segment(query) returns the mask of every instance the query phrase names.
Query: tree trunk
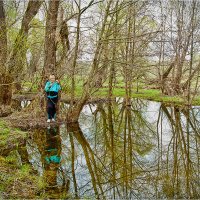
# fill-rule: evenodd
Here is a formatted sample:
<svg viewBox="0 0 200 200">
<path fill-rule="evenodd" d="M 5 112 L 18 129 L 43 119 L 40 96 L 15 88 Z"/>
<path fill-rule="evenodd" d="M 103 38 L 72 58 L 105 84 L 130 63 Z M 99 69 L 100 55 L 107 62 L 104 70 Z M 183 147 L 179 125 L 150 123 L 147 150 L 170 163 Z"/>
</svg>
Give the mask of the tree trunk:
<svg viewBox="0 0 200 200">
<path fill-rule="evenodd" d="M 4 1 L 0 0 L 0 31 L 1 29 L 0 36 L 0 104 L 3 105 L 10 105 L 11 101 L 12 93 L 12 83 L 13 81 L 10 75 L 11 74 L 7 74 L 6 69 L 7 51 L 7 35 L 6 24 L 6 20 L 3 2 Z"/>
<path fill-rule="evenodd" d="M 81 15 L 80 4 L 80 0 L 79 1 L 78 9 L 79 11 L 77 22 L 76 36 L 76 40 L 74 52 L 73 61 L 71 72 L 71 92 L 70 90 L 71 95 L 70 108 L 74 107 L 73 106 L 73 104 L 75 96 L 75 87 L 76 89 L 75 82 L 75 71 L 77 63 L 78 52 L 79 50 L 80 35 L 80 31 Z"/>
<path fill-rule="evenodd" d="M 42 89 L 44 84 L 44 83 L 48 77 L 49 74 L 52 73 L 56 74 L 56 67 L 55 69 L 56 61 L 56 34 L 57 22 L 58 10 L 60 1 L 58 0 L 50 0 L 49 3 L 49 8 L 47 14 L 46 24 L 45 37 L 45 52 L 44 65 L 43 72 Z"/>
<path fill-rule="evenodd" d="M 1 69 L 0 73 L 5 72 L 6 67 L 5 66 L 7 55 L 7 36 L 6 23 L 4 7 L 3 2 L 4 1 L 0 0 L 0 31 L 1 29 L 0 34 L 0 69 Z"/>
<path fill-rule="evenodd" d="M 46 24 L 45 35 L 45 42 L 44 51 L 45 49 L 44 65 L 42 75 L 42 79 L 40 83 L 40 89 L 44 94 L 45 97 L 46 95 L 44 89 L 45 83 L 48 78 L 50 74 L 55 74 L 55 76 L 57 76 L 56 67 L 56 34 L 57 24 L 58 10 L 60 1 L 58 0 L 50 0 L 49 2 L 49 6 L 47 14 Z M 41 105 L 42 111 L 45 111 L 46 113 L 46 102 L 44 98 L 42 98 L 41 101 Z M 60 93 L 58 97 L 57 107 L 58 108 L 56 108 L 58 112 L 57 115 L 58 115 L 60 108 L 59 110 L 60 98 Z"/>
<path fill-rule="evenodd" d="M 30 26 L 29 26 L 32 20 L 38 12 L 39 9 L 43 2 L 43 0 L 30 0 L 28 4 L 27 8 L 23 17 L 22 22 L 21 28 L 16 38 L 12 54 L 10 59 L 8 63 L 8 70 L 9 72 L 13 77 L 16 82 L 14 85 L 17 92 L 20 90 L 21 90 L 21 78 L 23 75 L 23 71 L 26 59 L 27 44 L 28 32 L 30 28 Z"/>
<path fill-rule="evenodd" d="M 12 88 L 13 78 L 9 75 L 11 74 L 7 74 L 3 73 L 5 74 L 1 74 L 0 79 L 0 104 L 3 105 L 9 105 L 11 104 L 12 92 Z"/>
<path fill-rule="evenodd" d="M 115 18 L 115 22 L 114 22 L 115 24 L 113 37 L 114 41 L 113 40 L 112 56 L 112 60 L 114 61 L 116 58 L 116 46 L 117 48 L 116 43 L 117 34 L 118 24 L 118 0 L 116 2 L 115 11 L 116 9 Z M 110 69 L 109 80 L 109 89 L 108 94 L 109 98 L 112 98 L 113 92 L 113 83 L 115 75 L 115 63 L 116 62 L 112 62 Z"/>
</svg>

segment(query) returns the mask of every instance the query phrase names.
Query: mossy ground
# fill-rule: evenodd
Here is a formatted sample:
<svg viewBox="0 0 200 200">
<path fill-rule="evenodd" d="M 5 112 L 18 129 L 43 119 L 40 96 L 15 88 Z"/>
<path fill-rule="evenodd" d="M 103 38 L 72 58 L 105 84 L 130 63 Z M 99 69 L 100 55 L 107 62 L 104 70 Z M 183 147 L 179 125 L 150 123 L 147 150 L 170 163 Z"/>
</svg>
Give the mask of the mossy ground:
<svg viewBox="0 0 200 200">
<path fill-rule="evenodd" d="M 18 199 L 35 198 L 40 196 L 40 193 L 44 187 L 44 184 L 42 178 L 36 175 L 32 169 L 30 165 L 26 164 L 24 165 L 20 165 L 17 158 L 16 153 L 15 151 L 11 151 L 9 155 L 6 157 L 0 156 L 0 169 L 1 173 L 0 178 L 0 183 L 1 181 L 0 188 L 1 198 L 4 199 L 9 199 L 16 198 Z"/>
<path fill-rule="evenodd" d="M 11 128 L 11 124 L 9 124 L 9 123 L 2 120 L 0 120 L 0 147 L 2 151 L 2 148 L 8 146 L 12 143 L 13 144 L 15 144 L 16 148 L 22 140 L 26 137 L 27 133 L 19 130 L 20 129 L 15 128 Z"/>
<path fill-rule="evenodd" d="M 21 143 L 27 135 L 27 133 L 19 130 L 20 129 L 11 128 L 8 123 L 3 122 L 5 121 L 0 120 L 0 146 L 1 150 L 0 159 L 0 199 L 13 199 L 13 198 L 17 199 L 38 198 L 41 196 L 42 192 L 41 192 L 45 186 L 45 185 L 41 177 L 38 176 L 37 172 L 35 172 L 30 164 L 26 163 L 22 165 L 19 155 L 18 151 L 17 151 Z M 7 150 L 5 155 L 5 149 Z"/>
</svg>

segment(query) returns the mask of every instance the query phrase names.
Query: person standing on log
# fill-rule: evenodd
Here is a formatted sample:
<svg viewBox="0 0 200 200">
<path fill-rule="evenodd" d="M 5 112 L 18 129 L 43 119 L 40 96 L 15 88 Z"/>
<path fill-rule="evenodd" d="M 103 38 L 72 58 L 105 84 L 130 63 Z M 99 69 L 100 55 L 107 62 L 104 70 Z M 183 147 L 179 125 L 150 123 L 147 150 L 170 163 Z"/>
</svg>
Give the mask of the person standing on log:
<svg viewBox="0 0 200 200">
<path fill-rule="evenodd" d="M 45 89 L 44 89 L 47 94 L 47 111 L 48 117 L 47 122 L 50 122 L 52 119 L 52 122 L 55 122 L 56 116 L 56 107 L 58 100 L 58 93 L 61 89 L 61 87 L 59 81 L 55 79 L 55 75 L 53 74 L 52 73 L 49 77 L 49 80 L 47 81 L 45 85 Z"/>
</svg>

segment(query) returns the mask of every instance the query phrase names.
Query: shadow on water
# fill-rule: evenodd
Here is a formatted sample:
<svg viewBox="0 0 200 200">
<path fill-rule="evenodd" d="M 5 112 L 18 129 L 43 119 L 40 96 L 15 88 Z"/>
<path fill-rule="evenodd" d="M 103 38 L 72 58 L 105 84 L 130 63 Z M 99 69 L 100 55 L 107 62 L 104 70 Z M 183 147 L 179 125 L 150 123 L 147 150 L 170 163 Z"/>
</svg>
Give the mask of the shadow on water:
<svg viewBox="0 0 200 200">
<path fill-rule="evenodd" d="M 129 199 L 160 198 L 191 198 L 196 199 L 200 198 L 200 156 L 199 152 L 200 128 L 200 107 L 184 108 L 186 107 L 168 106 L 168 107 L 161 103 L 143 100 L 132 99 L 128 107 L 126 100 L 118 98 L 116 101 L 105 103 L 89 104 L 85 106 L 81 114 L 79 122 L 45 129 L 38 129 L 32 130 L 30 137 L 20 152 L 23 163 L 30 162 L 35 170 L 43 177 L 47 185 L 44 193 L 51 198 L 99 198 L 103 199 L 116 198 L 120 199 L 124 198 Z"/>
</svg>

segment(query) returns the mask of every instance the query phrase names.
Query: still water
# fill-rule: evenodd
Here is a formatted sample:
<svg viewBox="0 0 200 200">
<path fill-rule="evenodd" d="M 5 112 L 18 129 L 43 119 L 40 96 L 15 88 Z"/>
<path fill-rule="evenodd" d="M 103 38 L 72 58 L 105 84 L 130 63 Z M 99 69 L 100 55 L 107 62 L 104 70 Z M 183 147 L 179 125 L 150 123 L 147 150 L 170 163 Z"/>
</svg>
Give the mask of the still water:
<svg viewBox="0 0 200 200">
<path fill-rule="evenodd" d="M 184 107 L 169 106 L 156 102 L 134 99 L 131 100 L 130 106 L 125 106 L 126 100 L 118 97 L 115 101 L 108 103 L 101 103 L 85 105 L 80 117 L 79 123 L 64 125 L 57 127 L 50 126 L 46 129 L 38 129 L 32 130 L 29 138 L 26 142 L 27 159 L 32 165 L 46 181 L 47 185 L 45 192 L 50 198 L 70 198 L 131 199 L 182 198 L 191 198 L 200 199 L 200 107 L 193 107 L 189 109 Z"/>
</svg>

